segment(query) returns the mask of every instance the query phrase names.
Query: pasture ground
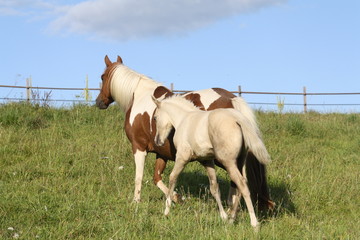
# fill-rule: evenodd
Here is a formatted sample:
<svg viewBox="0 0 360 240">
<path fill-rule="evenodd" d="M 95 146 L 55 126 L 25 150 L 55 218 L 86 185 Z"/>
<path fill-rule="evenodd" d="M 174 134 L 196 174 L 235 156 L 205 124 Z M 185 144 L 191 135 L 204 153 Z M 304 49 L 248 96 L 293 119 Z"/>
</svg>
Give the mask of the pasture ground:
<svg viewBox="0 0 360 240">
<path fill-rule="evenodd" d="M 149 154 L 146 161 L 141 204 L 132 203 L 134 183 L 134 165 L 130 147 L 123 129 L 123 115 L 116 106 L 102 112 L 94 107 L 77 105 L 69 109 L 56 109 L 19 103 L 0 105 L 0 239 L 189 239 L 360 239 L 360 114 L 282 114 L 257 112 L 258 118 L 265 142 L 273 161 L 268 167 L 268 178 L 271 195 L 277 205 L 274 213 L 258 213 L 262 223 L 260 232 L 255 234 L 251 227 L 247 211 L 243 203 L 235 224 L 231 225 L 222 222 L 219 216 L 216 203 L 209 193 L 209 185 L 205 170 L 197 163 L 189 164 L 180 178 L 176 189 L 186 197 L 185 203 L 173 206 L 169 218 L 163 216 L 165 201 L 163 194 L 152 184 L 152 173 L 154 166 L 154 154 Z M 223 170 L 217 169 L 223 200 L 228 194 L 228 177 Z M 165 183 L 173 165 L 170 163 L 165 174 Z"/>
</svg>

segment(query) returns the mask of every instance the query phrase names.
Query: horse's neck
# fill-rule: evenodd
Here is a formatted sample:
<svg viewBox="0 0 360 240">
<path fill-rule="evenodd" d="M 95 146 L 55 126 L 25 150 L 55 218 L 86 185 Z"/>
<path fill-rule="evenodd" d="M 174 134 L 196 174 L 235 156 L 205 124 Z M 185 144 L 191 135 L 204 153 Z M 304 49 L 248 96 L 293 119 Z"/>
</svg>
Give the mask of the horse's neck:
<svg viewBox="0 0 360 240">
<path fill-rule="evenodd" d="M 133 98 L 138 99 L 144 96 L 151 96 L 156 87 L 160 85 L 160 84 L 150 79 L 143 75 L 139 74 L 123 65 L 119 65 L 115 70 L 111 82 L 111 94 L 113 98 L 119 105 L 124 112 L 131 106 Z"/>
<path fill-rule="evenodd" d="M 162 84 L 160 84 L 146 78 L 142 78 L 139 82 L 139 83 L 134 93 L 134 95 L 135 101 L 140 98 L 145 97 L 151 97 L 156 88 Z"/>
<path fill-rule="evenodd" d="M 191 108 L 173 104 L 170 104 L 166 110 L 170 118 L 175 129 L 177 129 L 177 128 L 180 124 L 189 114 L 191 112 L 197 111 L 197 109 L 195 108 Z"/>
</svg>

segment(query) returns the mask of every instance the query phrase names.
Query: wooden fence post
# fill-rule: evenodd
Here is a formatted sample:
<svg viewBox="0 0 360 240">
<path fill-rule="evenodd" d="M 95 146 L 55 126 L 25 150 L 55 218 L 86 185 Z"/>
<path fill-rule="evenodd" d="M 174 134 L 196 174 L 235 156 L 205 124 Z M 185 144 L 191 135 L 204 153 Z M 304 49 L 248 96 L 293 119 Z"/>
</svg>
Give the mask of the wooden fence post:
<svg viewBox="0 0 360 240">
<path fill-rule="evenodd" d="M 26 88 L 27 102 L 30 103 L 31 96 L 31 92 L 32 82 L 31 76 L 28 78 L 26 78 Z"/>
<path fill-rule="evenodd" d="M 241 89 L 241 85 L 239 85 L 238 88 L 238 96 L 241 97 L 241 93 L 242 93 Z"/>
<path fill-rule="evenodd" d="M 307 113 L 307 101 L 306 92 L 306 88 L 304 85 L 303 89 L 304 103 L 304 113 Z"/>
<path fill-rule="evenodd" d="M 86 102 L 90 101 L 90 97 L 88 85 L 88 75 L 86 75 L 85 85 L 84 94 L 85 100 Z"/>
<path fill-rule="evenodd" d="M 173 91 L 174 89 L 174 84 L 172 82 L 170 85 L 170 90 Z"/>
</svg>

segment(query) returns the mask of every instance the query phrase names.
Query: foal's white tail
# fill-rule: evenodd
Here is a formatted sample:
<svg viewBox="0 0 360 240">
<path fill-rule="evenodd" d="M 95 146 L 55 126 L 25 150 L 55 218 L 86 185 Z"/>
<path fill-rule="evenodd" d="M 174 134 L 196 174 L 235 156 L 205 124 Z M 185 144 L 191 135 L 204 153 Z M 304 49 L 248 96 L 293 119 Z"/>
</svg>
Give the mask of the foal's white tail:
<svg viewBox="0 0 360 240">
<path fill-rule="evenodd" d="M 257 125 L 255 116 L 252 110 L 248 106 L 245 101 L 240 98 L 233 98 L 232 101 L 235 109 L 239 111 L 233 111 L 235 117 L 237 122 L 241 128 L 245 143 L 245 144 L 252 152 L 260 163 L 265 164 L 270 163 L 271 159 L 268 153 L 261 137 L 260 131 Z"/>
<path fill-rule="evenodd" d="M 235 97 L 231 99 L 232 101 L 233 108 L 241 112 L 246 119 L 248 119 L 249 123 L 250 123 L 252 128 L 256 131 L 257 135 L 261 138 L 261 135 L 254 112 L 253 111 L 246 102 L 243 98 L 239 97 Z"/>
</svg>

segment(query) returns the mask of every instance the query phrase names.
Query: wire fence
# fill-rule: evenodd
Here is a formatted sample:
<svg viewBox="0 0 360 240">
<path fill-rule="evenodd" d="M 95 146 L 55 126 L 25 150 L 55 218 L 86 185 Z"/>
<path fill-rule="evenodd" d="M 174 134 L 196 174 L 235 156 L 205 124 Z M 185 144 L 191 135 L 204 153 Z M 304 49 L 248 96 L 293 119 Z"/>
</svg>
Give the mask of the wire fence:
<svg viewBox="0 0 360 240">
<path fill-rule="evenodd" d="M 268 92 L 246 91 L 242 91 L 241 86 L 238 86 L 238 91 L 230 91 L 230 92 L 239 96 L 248 95 L 277 95 L 277 102 L 259 101 L 248 101 L 249 104 L 262 107 L 265 106 L 275 106 L 277 111 L 282 111 L 285 106 L 295 106 L 301 108 L 301 111 L 305 113 L 309 111 L 308 107 L 327 107 L 331 106 L 342 107 L 353 107 L 352 111 L 360 112 L 360 103 L 359 98 L 354 99 L 357 102 L 346 103 L 348 102 L 336 103 L 317 103 L 309 102 L 309 96 L 359 96 L 360 92 L 335 92 L 321 93 L 307 92 L 306 87 L 304 87 L 302 92 Z M 0 96 L 0 100 L 4 102 L 19 101 L 36 102 L 45 101 L 49 102 L 76 103 L 83 103 L 94 104 L 95 102 L 92 98 L 91 92 L 96 92 L 97 95 L 101 88 L 89 88 L 86 83 L 86 88 L 46 87 L 32 87 L 31 79 L 27 79 L 26 86 L 22 86 L 0 85 L 0 88 L 24 89 L 26 93 L 26 97 L 4 97 Z M 80 91 L 81 95 L 76 95 L 76 98 L 70 99 L 66 98 L 54 99 L 50 96 L 53 91 Z M 295 96 L 302 99 L 294 103 L 284 101 L 280 96 Z M 174 84 L 172 83 L 169 88 L 176 93 L 186 93 L 194 90 L 180 90 L 174 89 Z M 41 94 L 38 92 L 41 90 L 50 90 L 50 92 Z"/>
</svg>

